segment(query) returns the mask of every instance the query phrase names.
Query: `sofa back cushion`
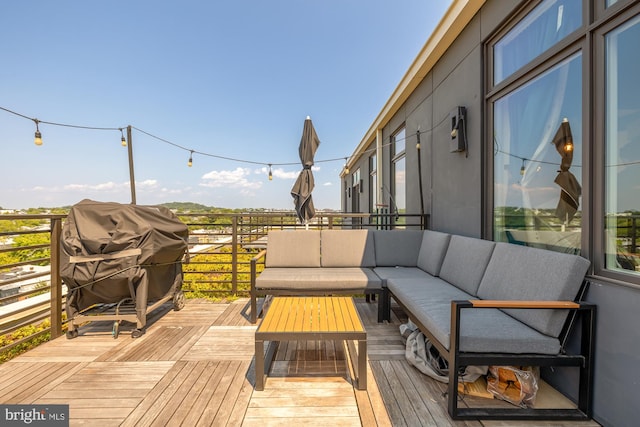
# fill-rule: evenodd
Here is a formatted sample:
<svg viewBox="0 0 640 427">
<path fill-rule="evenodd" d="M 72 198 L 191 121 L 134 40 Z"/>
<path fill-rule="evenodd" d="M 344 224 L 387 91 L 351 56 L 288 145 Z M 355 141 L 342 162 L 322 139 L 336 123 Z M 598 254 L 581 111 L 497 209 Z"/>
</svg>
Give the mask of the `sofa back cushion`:
<svg viewBox="0 0 640 427">
<path fill-rule="evenodd" d="M 423 236 L 417 261 L 417 267 L 430 274 L 433 276 L 438 276 L 440 272 L 443 261 L 446 254 L 451 235 L 430 230 L 424 230 Z"/>
<path fill-rule="evenodd" d="M 578 256 L 506 243 L 497 243 L 494 252 L 478 290 L 478 296 L 483 299 L 508 300 L 563 300 L 572 301 L 576 298 L 590 264 L 588 260 Z M 513 317 L 549 336 L 558 337 L 565 322 L 568 312 L 564 310 L 522 310 L 510 309 L 505 311 Z"/>
<path fill-rule="evenodd" d="M 267 246 L 267 254 L 265 262 L 266 267 L 320 267 L 320 230 L 297 230 L 293 231 L 273 230 L 268 233 Z"/>
<path fill-rule="evenodd" d="M 480 284 L 492 254 L 495 246 L 495 242 L 474 238 L 456 235 L 452 235 L 440 271 L 439 276 L 446 281 L 471 295 L 476 296 Z"/>
<path fill-rule="evenodd" d="M 375 267 L 375 257 L 373 235 L 369 230 L 321 230 L 321 267 Z"/>
<path fill-rule="evenodd" d="M 423 230 L 373 230 L 375 246 L 375 258 L 376 266 L 385 267 L 393 266 L 416 267 L 418 255 L 422 241 Z"/>
</svg>

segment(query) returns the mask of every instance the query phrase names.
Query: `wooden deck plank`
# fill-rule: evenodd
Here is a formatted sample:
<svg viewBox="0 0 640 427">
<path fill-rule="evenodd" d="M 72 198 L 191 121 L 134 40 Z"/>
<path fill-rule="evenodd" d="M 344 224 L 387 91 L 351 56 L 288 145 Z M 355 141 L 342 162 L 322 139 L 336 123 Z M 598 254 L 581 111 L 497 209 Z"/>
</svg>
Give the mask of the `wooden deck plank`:
<svg viewBox="0 0 640 427">
<path fill-rule="evenodd" d="M 122 424 L 124 426 L 134 426 L 144 418 L 146 420 L 154 414 L 154 408 L 158 407 L 157 401 L 168 392 L 165 391 L 174 383 L 175 378 L 180 376 L 185 368 L 188 369 L 187 362 L 177 361 L 173 366 L 162 378 L 156 385 L 144 398 L 140 403 L 127 417 Z"/>
<path fill-rule="evenodd" d="M 147 334 L 133 340 L 125 328 L 117 340 L 111 336 L 111 322 L 92 322 L 80 328 L 80 336 L 72 340 L 61 337 L 0 366 L 0 403 L 52 403 L 70 404 L 71 426 L 168 425 L 289 426 L 293 424 L 361 426 L 431 425 L 465 427 L 546 426 L 569 427 L 594 427 L 596 422 L 553 422 L 453 421 L 448 417 L 444 393 L 446 385 L 426 377 L 406 362 L 398 325 L 407 318 L 394 304 L 391 323 L 377 324 L 377 303 L 367 303 L 360 297 L 356 302 L 357 312 L 367 333 L 368 352 L 367 391 L 360 391 L 353 388 L 353 375 L 347 363 L 348 352 L 343 341 L 293 341 L 280 343 L 265 391 L 255 391 L 254 340 L 256 326 L 247 321 L 248 298 L 230 303 L 216 303 L 188 300 L 185 309 L 176 312 L 167 306 L 149 316 Z M 468 398 L 463 404 L 476 402 Z"/>
<path fill-rule="evenodd" d="M 190 412 L 186 416 L 182 424 L 186 426 L 195 426 L 208 406 L 210 398 L 214 395 L 222 377 L 225 371 L 228 370 L 231 362 L 225 361 L 221 361 L 219 362 L 211 362 L 209 363 L 205 374 L 198 383 L 202 385 L 197 396 L 194 392 L 193 398 L 195 401 Z"/>
<path fill-rule="evenodd" d="M 62 382 L 71 377 L 86 364 L 82 363 L 55 363 L 15 364 L 10 362 L 7 365 L 11 367 L 25 369 L 29 372 L 27 377 L 21 377 L 21 381 L 16 381 L 11 387 L 7 386 L 2 389 L 4 393 L 0 397 L 0 402 L 7 403 L 32 403 Z"/>
<path fill-rule="evenodd" d="M 367 374 L 367 381 L 368 387 L 366 391 L 354 389 L 356 400 L 361 417 L 362 426 L 374 425 L 381 427 L 388 427 L 393 426 L 389 417 L 370 365 L 368 363 Z"/>
<path fill-rule="evenodd" d="M 249 384 L 245 377 L 245 374 L 250 364 L 248 361 L 240 361 L 235 363 L 236 369 L 231 378 L 231 383 L 226 392 L 223 403 L 222 401 L 220 407 L 213 421 L 212 425 L 231 425 L 230 420 L 234 412 L 234 403 L 238 402 L 239 397 L 244 390 L 245 394 L 249 387 L 253 388 L 253 384 Z M 249 400 L 245 398 L 244 405 L 248 404 Z"/>
<path fill-rule="evenodd" d="M 196 342 L 185 352 L 181 358 L 183 360 L 252 360 L 255 351 L 254 342 L 255 326 L 211 326 L 207 331 L 202 334 Z"/>
<path fill-rule="evenodd" d="M 222 413 L 225 405 L 234 403 L 225 401 L 227 393 L 234 381 L 237 372 L 241 365 L 241 362 L 233 361 L 234 362 L 229 362 L 227 368 L 224 370 L 215 390 L 208 402 L 207 406 L 198 421 L 197 426 L 223 425 L 225 424 L 216 424 L 215 421 L 218 416 L 225 417 Z"/>
</svg>

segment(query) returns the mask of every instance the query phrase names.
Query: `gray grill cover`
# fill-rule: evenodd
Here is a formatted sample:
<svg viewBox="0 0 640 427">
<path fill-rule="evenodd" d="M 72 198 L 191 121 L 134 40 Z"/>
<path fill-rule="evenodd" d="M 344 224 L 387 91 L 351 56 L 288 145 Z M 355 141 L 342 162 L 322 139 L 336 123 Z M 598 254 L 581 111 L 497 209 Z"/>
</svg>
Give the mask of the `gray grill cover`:
<svg viewBox="0 0 640 427">
<path fill-rule="evenodd" d="M 66 306 L 67 314 L 70 318 L 80 311 L 98 303 L 115 303 L 129 297 L 134 300 L 138 319 L 145 323 L 147 302 L 162 298 L 179 290 L 182 285 L 182 258 L 187 248 L 188 228 L 169 209 L 159 206 L 143 206 L 83 200 L 72 207 L 62 229 L 61 258 L 61 277 L 69 289 Z"/>
</svg>

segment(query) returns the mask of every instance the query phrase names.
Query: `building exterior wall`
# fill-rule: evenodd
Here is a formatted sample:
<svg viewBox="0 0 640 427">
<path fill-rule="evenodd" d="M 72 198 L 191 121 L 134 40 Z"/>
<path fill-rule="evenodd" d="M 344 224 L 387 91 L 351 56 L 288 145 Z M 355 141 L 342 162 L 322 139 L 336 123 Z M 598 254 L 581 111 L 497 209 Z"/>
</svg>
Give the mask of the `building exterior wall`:
<svg viewBox="0 0 640 427">
<path fill-rule="evenodd" d="M 407 213 L 429 213 L 430 229 L 493 240 L 492 222 L 494 181 L 493 175 L 494 142 L 491 137 L 491 103 L 502 94 L 488 95 L 487 45 L 493 36 L 524 8 L 533 8 L 537 1 L 503 0 L 486 0 L 471 19 L 388 120 L 381 124 L 383 148 L 378 154 L 382 156 L 382 170 L 378 170 L 378 178 L 384 189 L 382 202 L 392 207 L 388 192 L 391 187 L 390 138 L 399 127 L 404 126 L 406 130 L 406 171 Z M 640 280 L 629 275 L 606 272 L 603 266 L 603 214 L 600 205 L 604 188 L 602 173 L 590 166 L 603 155 L 602 124 L 591 122 L 593 116 L 598 121 L 598 106 L 591 108 L 592 99 L 598 102 L 603 58 L 602 48 L 587 37 L 572 42 L 575 50 L 581 52 L 583 69 L 582 156 L 574 161 L 582 163 L 582 232 L 577 251 L 593 263 L 589 278 L 591 285 L 585 299 L 598 305 L 596 340 L 594 391 L 594 417 L 601 424 L 615 426 L 633 426 L 640 417 L 640 407 L 637 403 L 637 385 L 640 381 L 640 332 Z M 450 153 L 449 144 L 451 134 L 449 114 L 457 105 L 466 107 L 468 151 Z M 559 369 L 546 375 L 549 382 L 567 393 L 575 395 L 577 378 L 571 373 Z M 360 212 L 369 211 L 369 166 L 369 153 L 360 157 L 350 168 L 360 167 L 364 186 L 361 196 Z M 586 0 L 582 3 L 585 20 L 601 15 L 617 25 L 616 16 L 607 16 L 604 0 Z M 640 15 L 640 1 L 618 0 L 612 8 L 616 14 Z M 376 142 L 374 138 L 366 141 L 368 149 L 375 149 Z M 416 149 L 418 129 L 420 133 L 420 150 Z M 423 187 L 422 207 L 419 187 L 420 179 Z M 343 178 L 343 191 L 347 188 L 348 177 Z M 418 174 L 418 155 L 423 170 Z M 605 22 L 601 32 L 610 31 Z M 350 212 L 350 204 L 345 204 L 343 209 Z M 519 78 L 525 81 L 529 77 L 525 74 Z M 550 56 L 541 62 L 555 60 Z"/>
</svg>

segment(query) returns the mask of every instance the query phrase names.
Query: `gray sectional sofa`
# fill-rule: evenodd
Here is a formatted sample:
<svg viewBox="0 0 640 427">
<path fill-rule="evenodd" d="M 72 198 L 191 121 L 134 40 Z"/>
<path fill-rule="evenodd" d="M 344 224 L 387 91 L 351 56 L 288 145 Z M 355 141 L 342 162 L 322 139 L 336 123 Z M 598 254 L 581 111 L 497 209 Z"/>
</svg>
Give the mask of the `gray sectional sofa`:
<svg viewBox="0 0 640 427">
<path fill-rule="evenodd" d="M 379 321 L 390 319 L 391 298 L 395 301 L 447 359 L 450 367 L 448 400 L 449 412 L 453 418 L 504 418 L 587 419 L 591 417 L 592 362 L 595 306 L 578 301 L 585 288 L 585 276 L 590 264 L 580 256 L 426 230 L 315 230 L 311 231 L 273 231 L 269 233 L 267 249 L 252 260 L 251 315 L 254 322 L 258 295 L 285 295 L 351 293 L 379 294 Z M 577 407 L 573 409 L 487 408 L 458 408 L 457 371 L 467 365 L 498 365 L 573 366 L 579 369 L 579 389 Z M 570 328 L 577 318 L 581 321 L 581 341 L 577 352 L 571 354 L 564 344 Z M 265 255 L 265 270 L 258 276 L 256 263 Z"/>
</svg>

